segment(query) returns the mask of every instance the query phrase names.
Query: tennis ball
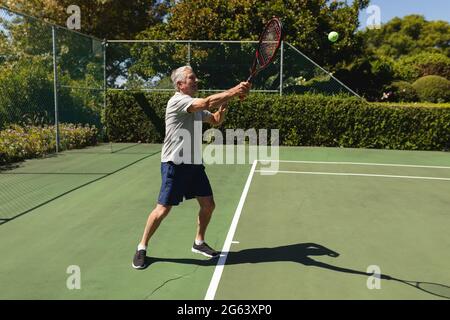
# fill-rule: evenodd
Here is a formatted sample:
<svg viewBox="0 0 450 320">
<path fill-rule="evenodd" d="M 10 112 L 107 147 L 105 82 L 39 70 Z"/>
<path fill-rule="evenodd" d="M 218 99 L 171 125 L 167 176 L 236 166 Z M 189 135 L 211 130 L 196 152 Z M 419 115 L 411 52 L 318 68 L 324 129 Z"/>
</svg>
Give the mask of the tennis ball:
<svg viewBox="0 0 450 320">
<path fill-rule="evenodd" d="M 336 42 L 338 40 L 339 36 L 339 34 L 337 32 L 333 31 L 329 33 L 328 36 L 329 41 L 334 42 Z"/>
</svg>

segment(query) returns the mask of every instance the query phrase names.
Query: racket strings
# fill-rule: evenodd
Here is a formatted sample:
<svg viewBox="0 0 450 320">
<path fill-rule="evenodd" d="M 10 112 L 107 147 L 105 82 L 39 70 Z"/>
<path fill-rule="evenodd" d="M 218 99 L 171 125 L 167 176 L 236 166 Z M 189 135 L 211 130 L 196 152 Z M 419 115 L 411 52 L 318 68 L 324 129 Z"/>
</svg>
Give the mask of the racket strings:
<svg viewBox="0 0 450 320">
<path fill-rule="evenodd" d="M 276 52 L 279 46 L 279 42 L 281 37 L 281 28 L 275 20 L 274 22 L 269 24 L 266 29 L 261 39 L 259 51 L 259 57 L 258 61 L 260 65 L 264 65 L 270 62 L 270 61 Z"/>
</svg>

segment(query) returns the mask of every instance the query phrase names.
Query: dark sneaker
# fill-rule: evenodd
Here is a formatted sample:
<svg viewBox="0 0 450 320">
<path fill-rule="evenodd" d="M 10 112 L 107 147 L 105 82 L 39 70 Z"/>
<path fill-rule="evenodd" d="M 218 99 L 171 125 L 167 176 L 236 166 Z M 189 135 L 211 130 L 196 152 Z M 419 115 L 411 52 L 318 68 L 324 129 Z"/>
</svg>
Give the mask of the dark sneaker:
<svg viewBox="0 0 450 320">
<path fill-rule="evenodd" d="M 208 246 L 204 241 L 204 243 L 200 245 L 196 245 L 194 241 L 194 243 L 192 249 L 191 248 L 192 252 L 203 254 L 203 255 L 211 258 L 220 256 L 218 255 L 221 253 L 217 251 Z"/>
<path fill-rule="evenodd" d="M 138 250 L 140 251 L 136 251 L 136 252 L 133 259 L 132 266 L 133 268 L 138 269 L 142 269 L 146 267 L 146 261 L 145 263 L 146 254 L 146 250 Z"/>
</svg>

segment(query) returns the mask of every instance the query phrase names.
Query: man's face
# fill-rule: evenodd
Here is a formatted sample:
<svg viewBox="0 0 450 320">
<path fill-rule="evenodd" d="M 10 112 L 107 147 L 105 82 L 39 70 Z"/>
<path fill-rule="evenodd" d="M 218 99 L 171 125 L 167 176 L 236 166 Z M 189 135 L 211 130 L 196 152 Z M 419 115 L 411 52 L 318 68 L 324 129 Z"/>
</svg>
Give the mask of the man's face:
<svg viewBox="0 0 450 320">
<path fill-rule="evenodd" d="M 186 70 L 188 71 L 185 71 L 186 77 L 184 81 L 183 82 L 179 82 L 179 87 L 181 92 L 188 95 L 192 96 L 196 94 L 198 90 L 198 80 L 194 72 L 190 70 Z"/>
</svg>

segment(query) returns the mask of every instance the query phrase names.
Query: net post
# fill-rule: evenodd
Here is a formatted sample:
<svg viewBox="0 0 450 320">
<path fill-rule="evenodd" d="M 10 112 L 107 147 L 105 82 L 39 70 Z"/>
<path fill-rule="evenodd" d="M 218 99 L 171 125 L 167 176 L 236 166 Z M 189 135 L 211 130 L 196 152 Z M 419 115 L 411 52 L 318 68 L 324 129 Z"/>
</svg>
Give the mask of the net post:
<svg viewBox="0 0 450 320">
<path fill-rule="evenodd" d="M 55 120 L 56 146 L 55 150 L 57 154 L 59 151 L 60 138 L 59 131 L 58 107 L 58 80 L 57 67 L 56 36 L 56 29 L 54 25 L 52 25 L 52 32 L 53 54 L 53 62 L 54 84 L 54 104 Z"/>
<path fill-rule="evenodd" d="M 281 97 L 283 93 L 283 66 L 284 48 L 284 41 L 281 41 L 280 56 L 280 84 L 279 93 Z"/>
</svg>

